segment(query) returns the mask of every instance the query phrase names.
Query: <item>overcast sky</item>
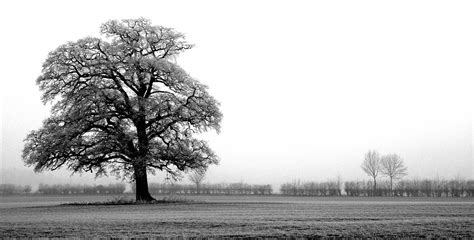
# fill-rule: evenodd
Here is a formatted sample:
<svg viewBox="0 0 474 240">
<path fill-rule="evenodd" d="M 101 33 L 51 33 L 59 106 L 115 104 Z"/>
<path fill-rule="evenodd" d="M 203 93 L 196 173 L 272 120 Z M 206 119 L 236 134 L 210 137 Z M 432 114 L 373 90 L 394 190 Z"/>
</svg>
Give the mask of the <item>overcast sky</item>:
<svg viewBox="0 0 474 240">
<path fill-rule="evenodd" d="M 210 87 L 210 91 L 220 102 L 224 116 L 221 134 L 210 133 L 205 136 L 221 159 L 220 164 L 210 168 L 207 182 L 281 183 L 295 179 L 308 180 L 334 179 L 339 175 L 344 179 L 367 179 L 360 167 L 365 152 L 373 148 L 382 153 L 397 153 L 404 159 L 409 171 L 409 177 L 457 177 L 472 178 L 474 174 L 473 146 L 474 74 L 474 3 L 470 1 L 378 1 L 93 1 L 4 1 L 0 2 L 1 33 L 1 139 L 1 181 L 37 182 L 39 177 L 29 173 L 33 170 L 25 167 L 21 159 L 22 141 L 28 132 L 41 126 L 41 121 L 49 115 L 49 108 L 41 103 L 39 90 L 35 83 L 47 54 L 61 44 L 88 36 L 99 36 L 99 26 L 107 20 L 144 17 L 150 19 L 153 24 L 171 27 L 185 34 L 188 41 L 195 44 L 195 48 L 184 53 L 177 59 L 178 63 L 193 76 Z M 41 181 L 69 178 L 68 172 L 42 174 Z M 77 176 L 69 181 L 92 181 L 90 176 Z M 21 176 L 12 176 L 13 170 L 21 172 Z M 152 181 L 158 181 L 159 177 L 150 177 Z"/>
</svg>

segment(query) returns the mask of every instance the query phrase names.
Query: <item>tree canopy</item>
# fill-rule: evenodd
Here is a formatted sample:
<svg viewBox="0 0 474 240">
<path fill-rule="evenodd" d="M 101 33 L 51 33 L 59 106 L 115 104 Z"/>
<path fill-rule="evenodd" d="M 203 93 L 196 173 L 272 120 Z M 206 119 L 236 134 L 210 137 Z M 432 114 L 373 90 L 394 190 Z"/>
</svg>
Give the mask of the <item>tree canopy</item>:
<svg viewBox="0 0 474 240">
<path fill-rule="evenodd" d="M 166 27 L 152 25 L 149 20 L 141 18 L 125 20 L 111 20 L 101 26 L 102 38 L 88 37 L 62 45 L 50 53 L 43 65 L 42 72 L 36 81 L 42 93 L 43 102 L 52 104 L 52 115 L 44 121 L 42 127 L 28 134 L 23 152 L 23 158 L 26 164 L 34 167 L 35 171 L 54 170 L 64 166 L 74 172 L 95 172 L 97 176 L 111 173 L 123 177 L 128 177 L 137 183 L 137 200 L 149 201 L 153 199 L 149 194 L 146 180 L 147 172 L 164 171 L 173 176 L 189 169 L 204 168 L 211 164 L 216 164 L 219 160 L 205 141 L 195 138 L 196 134 L 213 129 L 219 131 L 222 115 L 219 109 L 219 103 L 207 92 L 207 87 L 193 78 L 176 63 L 176 57 L 182 52 L 193 47 L 185 40 L 184 35 Z"/>
</svg>

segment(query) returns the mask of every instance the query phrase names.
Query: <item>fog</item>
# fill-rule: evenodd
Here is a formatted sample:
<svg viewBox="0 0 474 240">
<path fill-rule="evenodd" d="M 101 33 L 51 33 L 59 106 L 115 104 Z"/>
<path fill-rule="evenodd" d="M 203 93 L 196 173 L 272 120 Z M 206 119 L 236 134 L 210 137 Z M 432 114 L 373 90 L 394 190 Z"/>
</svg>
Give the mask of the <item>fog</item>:
<svg viewBox="0 0 474 240">
<path fill-rule="evenodd" d="M 301 1 L 238 1 L 234 2 L 152 1 L 81 1 L 79 5 L 58 1 L 37 2 L 14 1 L 0 4 L 0 18 L 5 24 L 1 38 L 2 54 L 0 58 L 2 69 L 1 86 L 0 183 L 32 184 L 45 183 L 101 183 L 118 181 L 114 177 L 95 179 L 92 174 L 74 175 L 62 170 L 34 175 L 32 168 L 25 167 L 21 159 L 24 138 L 29 131 L 39 128 L 43 119 L 49 116 L 49 106 L 41 104 L 39 90 L 35 83 L 47 54 L 61 44 L 88 36 L 98 36 L 100 24 L 110 19 L 146 17 L 154 24 L 171 27 L 184 34 L 195 47 L 181 55 L 176 61 L 195 78 L 209 86 L 210 93 L 220 102 L 224 117 L 220 134 L 211 132 L 203 135 L 220 158 L 220 165 L 210 167 L 206 180 L 213 183 L 241 181 L 256 184 L 279 184 L 297 179 L 305 181 L 334 179 L 340 175 L 343 180 L 369 179 L 360 168 L 365 152 L 372 148 L 382 153 L 397 153 L 403 158 L 408 169 L 408 178 L 470 178 L 474 177 L 473 144 L 473 113 L 474 19 L 472 2 L 410 1 L 382 2 L 378 1 L 335 1 L 323 2 Z M 148 177 L 151 182 L 163 181 L 163 174 Z"/>
</svg>

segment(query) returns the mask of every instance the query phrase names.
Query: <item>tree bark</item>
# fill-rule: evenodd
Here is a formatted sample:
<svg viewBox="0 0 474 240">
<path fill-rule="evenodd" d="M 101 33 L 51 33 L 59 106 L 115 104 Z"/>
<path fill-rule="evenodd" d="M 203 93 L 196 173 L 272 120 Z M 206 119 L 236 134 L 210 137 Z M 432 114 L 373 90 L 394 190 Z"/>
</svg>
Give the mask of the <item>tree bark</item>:
<svg viewBox="0 0 474 240">
<path fill-rule="evenodd" d="M 134 172 L 136 187 L 136 201 L 149 202 L 156 200 L 150 195 L 148 188 L 147 174 L 146 170 L 147 166 L 147 158 L 149 147 L 149 141 L 147 136 L 146 129 L 145 110 L 143 106 L 142 99 L 139 99 L 139 113 L 137 118 L 135 124 L 137 130 L 138 144 L 138 154 L 134 164 Z"/>
<path fill-rule="evenodd" d="M 155 200 L 150 194 L 148 189 L 148 185 L 146 167 L 145 165 L 140 165 L 138 166 L 134 166 L 134 173 L 136 188 L 136 201 L 139 202 L 150 202 Z"/>
</svg>

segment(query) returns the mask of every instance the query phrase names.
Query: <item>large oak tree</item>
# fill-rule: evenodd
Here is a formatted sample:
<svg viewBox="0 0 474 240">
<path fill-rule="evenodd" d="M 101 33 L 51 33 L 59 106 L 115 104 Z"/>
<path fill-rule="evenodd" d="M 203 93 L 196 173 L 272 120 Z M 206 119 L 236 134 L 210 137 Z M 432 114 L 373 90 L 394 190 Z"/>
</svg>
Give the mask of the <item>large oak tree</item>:
<svg viewBox="0 0 474 240">
<path fill-rule="evenodd" d="M 107 21 L 101 28 L 102 38 L 87 37 L 74 42 L 68 42 L 50 53 L 43 65 L 42 74 L 36 79 L 42 93 L 43 103 L 52 103 L 52 113 L 40 129 L 33 131 L 26 137 L 23 158 L 26 164 L 34 167 L 35 171 L 55 170 L 63 166 L 74 172 L 95 172 L 97 176 L 112 174 L 132 179 L 136 185 L 136 201 L 152 201 L 153 197 L 148 193 L 147 173 L 158 170 L 173 175 L 191 169 L 205 169 L 208 165 L 217 163 L 218 159 L 206 142 L 195 138 L 195 134 L 212 129 L 219 131 L 222 116 L 218 103 L 207 91 L 207 87 L 191 77 L 175 63 L 176 56 L 193 46 L 184 40 L 184 36 L 172 29 L 153 25 L 145 19 L 118 20 Z"/>
</svg>

